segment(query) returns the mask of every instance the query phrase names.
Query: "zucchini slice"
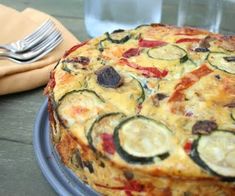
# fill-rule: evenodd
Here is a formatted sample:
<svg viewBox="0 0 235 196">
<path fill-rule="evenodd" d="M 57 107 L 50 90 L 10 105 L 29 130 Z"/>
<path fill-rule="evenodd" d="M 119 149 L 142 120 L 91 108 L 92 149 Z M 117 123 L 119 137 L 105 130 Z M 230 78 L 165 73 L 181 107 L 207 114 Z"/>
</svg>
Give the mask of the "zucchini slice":
<svg viewBox="0 0 235 196">
<path fill-rule="evenodd" d="M 97 114 L 99 114 L 102 109 L 103 109 L 104 105 L 104 100 L 98 95 L 94 91 L 87 89 L 84 89 L 80 90 L 74 90 L 67 93 L 63 96 L 62 96 L 58 102 L 57 108 L 57 113 L 60 120 L 64 126 L 68 128 L 74 125 L 75 124 L 81 124 L 86 122 L 87 120 L 95 118 Z"/>
<path fill-rule="evenodd" d="M 196 66 L 199 66 L 204 63 L 207 59 L 209 52 L 196 52 L 195 50 L 193 51 L 189 51 L 188 54 L 189 61 L 193 62 Z"/>
<path fill-rule="evenodd" d="M 138 25 L 135 29 L 140 29 L 138 28 L 146 27 L 150 26 L 150 24 L 140 24 L 142 25 Z"/>
<path fill-rule="evenodd" d="M 68 59 L 62 62 L 62 68 L 61 66 L 62 70 L 63 70 L 71 74 L 77 75 L 75 74 L 77 74 L 88 70 L 89 58 L 82 56 L 78 57 L 77 57 L 71 60 Z"/>
<path fill-rule="evenodd" d="M 120 74 L 123 78 L 123 84 L 119 87 L 115 89 L 111 88 L 105 88 L 101 86 L 97 83 L 97 81 L 96 77 L 91 77 L 87 80 L 88 88 L 91 89 L 96 89 L 96 92 L 100 95 L 106 100 L 118 109 L 118 111 L 121 111 L 127 115 L 135 113 L 136 109 L 137 106 L 142 103 L 145 99 L 145 92 L 138 78 L 136 78 L 133 76 L 128 74 L 124 74 L 120 73 Z"/>
<path fill-rule="evenodd" d="M 136 115 L 138 116 L 133 116 L 126 119 L 121 122 L 114 130 L 114 141 L 116 148 L 116 150 L 122 158 L 126 161 L 130 163 L 134 163 L 145 164 L 154 163 L 155 160 L 163 160 L 169 156 L 170 144 L 170 139 L 172 134 L 170 130 L 162 124 L 154 120 L 141 115 Z"/>
<path fill-rule="evenodd" d="M 217 69 L 221 70 L 230 74 L 235 74 L 235 61 L 229 61 L 225 59 L 229 59 L 227 58 L 231 57 L 233 56 L 228 54 L 216 52 L 213 52 L 209 53 L 209 54 L 207 58 L 210 65 Z"/>
<path fill-rule="evenodd" d="M 225 180 L 235 180 L 235 132 L 220 130 L 218 130 L 213 132 L 209 135 L 203 135 L 193 142 L 192 149 L 190 156 L 196 163 L 206 170 L 210 172 L 215 175 L 219 176 Z"/>
<path fill-rule="evenodd" d="M 183 63 L 188 60 L 188 56 L 186 51 L 178 46 L 169 44 L 159 47 L 151 48 L 147 51 L 148 56 L 151 58 L 163 60 L 178 60 L 179 58 L 180 63 Z"/>
<path fill-rule="evenodd" d="M 140 95 L 137 99 L 137 104 L 142 104 L 144 102 L 145 98 L 145 92 L 143 87 L 141 83 L 137 78 L 133 77 L 132 77 L 138 84 L 141 91 Z"/>
<path fill-rule="evenodd" d="M 106 38 L 102 40 L 101 40 L 98 45 L 98 49 L 101 53 L 102 52 L 107 48 L 108 43 L 109 43 L 111 42 L 107 40 L 107 38 Z"/>
<path fill-rule="evenodd" d="M 107 31 L 105 34 L 107 38 L 107 40 L 108 40 L 113 43 L 117 44 L 121 44 L 127 42 L 130 38 L 131 37 L 129 33 L 130 32 L 125 32 L 126 31 L 122 32 L 118 32 L 109 34 Z"/>
<path fill-rule="evenodd" d="M 105 150 L 104 148 L 103 150 L 102 141 L 102 135 L 107 134 L 112 136 L 113 138 L 113 133 L 114 129 L 125 116 L 123 113 L 117 112 L 113 112 L 115 113 L 108 113 L 101 115 L 98 117 L 96 119 L 92 124 L 87 134 L 87 139 L 90 146 L 93 150 L 95 152 L 101 152 L 103 155 Z"/>
<path fill-rule="evenodd" d="M 180 70 L 178 71 L 169 72 L 168 77 L 167 75 L 167 79 L 179 79 L 184 75 L 196 69 L 197 67 L 197 65 L 190 59 L 189 58 L 186 62 L 179 64 L 181 65 L 176 66 L 176 69 Z"/>
<path fill-rule="evenodd" d="M 233 108 L 231 112 L 231 117 L 235 122 L 235 108 Z"/>
<path fill-rule="evenodd" d="M 98 49 L 101 53 L 102 52 L 107 48 L 108 44 L 113 43 L 117 44 L 121 44 L 127 42 L 131 37 L 129 33 L 124 31 L 125 32 L 120 31 L 122 32 L 115 32 L 110 34 L 107 32 L 105 33 L 106 37 L 106 38 L 101 40 L 98 45 Z"/>
</svg>

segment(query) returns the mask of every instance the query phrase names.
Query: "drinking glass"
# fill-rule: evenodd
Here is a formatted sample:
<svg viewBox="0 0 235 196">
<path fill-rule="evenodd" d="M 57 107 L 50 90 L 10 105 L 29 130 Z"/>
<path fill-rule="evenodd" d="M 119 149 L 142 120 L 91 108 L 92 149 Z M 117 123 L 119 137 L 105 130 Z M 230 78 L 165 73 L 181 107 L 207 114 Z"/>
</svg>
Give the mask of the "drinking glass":
<svg viewBox="0 0 235 196">
<path fill-rule="evenodd" d="M 222 0 L 180 0 L 179 4 L 178 17 L 178 26 L 188 26 L 206 29 L 213 32 L 218 32 L 221 20 L 222 11 L 221 10 L 222 4 Z"/>
<path fill-rule="evenodd" d="M 88 33 L 91 37 L 95 37 L 100 35 L 106 32 L 111 32 L 116 29 L 127 29 L 134 28 L 141 24 L 152 23 L 156 23 L 160 22 L 161 18 L 162 4 L 162 0 L 85 0 L 85 23 L 86 29 Z"/>
<path fill-rule="evenodd" d="M 235 33 L 235 4 L 235 0 L 223 0 L 222 11 L 223 12 L 221 20 L 220 29 L 220 33 L 228 35 L 234 35 Z"/>
</svg>

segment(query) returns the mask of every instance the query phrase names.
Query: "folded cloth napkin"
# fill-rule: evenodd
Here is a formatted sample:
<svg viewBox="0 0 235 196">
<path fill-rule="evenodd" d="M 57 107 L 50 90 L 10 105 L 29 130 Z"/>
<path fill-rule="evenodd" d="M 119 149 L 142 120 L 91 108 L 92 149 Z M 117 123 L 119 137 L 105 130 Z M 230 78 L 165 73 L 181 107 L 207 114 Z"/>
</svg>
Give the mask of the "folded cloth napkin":
<svg viewBox="0 0 235 196">
<path fill-rule="evenodd" d="M 19 12 L 13 9 L 0 4 L 0 24 L 1 28 L 0 35 L 0 43 L 3 44 L 15 41 L 21 39 L 32 32 L 46 20 L 49 18 L 55 22 L 56 26 L 61 32 L 64 39 L 62 43 L 58 46 L 51 52 L 39 61 L 29 64 L 19 64 L 3 59 L 0 60 L 0 95 L 14 93 L 29 90 L 39 87 L 46 84 L 49 78 L 49 74 L 52 69 L 63 55 L 65 51 L 71 47 L 79 42 L 59 21 L 52 17 L 44 13 L 37 10 L 31 8 L 27 8 L 21 12 Z"/>
</svg>

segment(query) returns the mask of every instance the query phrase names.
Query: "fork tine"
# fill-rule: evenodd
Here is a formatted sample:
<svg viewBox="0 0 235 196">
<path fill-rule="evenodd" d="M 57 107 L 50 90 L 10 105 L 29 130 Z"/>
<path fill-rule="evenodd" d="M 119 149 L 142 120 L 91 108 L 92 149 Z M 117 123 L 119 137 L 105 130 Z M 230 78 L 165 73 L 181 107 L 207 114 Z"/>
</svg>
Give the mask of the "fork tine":
<svg viewBox="0 0 235 196">
<path fill-rule="evenodd" d="M 39 55 L 34 58 L 33 58 L 28 61 L 27 62 L 27 63 L 31 63 L 36 61 L 44 56 L 50 52 L 63 41 L 63 39 L 60 35 L 57 39 L 58 40 L 56 40 L 49 45 L 46 50 L 45 50 Z"/>
<path fill-rule="evenodd" d="M 30 51 L 22 54 L 16 54 L 14 53 L 10 55 L 12 56 L 16 59 L 22 60 L 27 61 L 25 60 L 31 59 L 38 56 L 39 55 L 45 50 L 47 50 L 48 47 L 55 42 L 61 37 L 61 35 L 59 31 L 56 31 L 41 43 Z"/>
<path fill-rule="evenodd" d="M 42 37 L 44 36 L 49 32 L 54 29 L 55 29 L 55 26 L 53 22 L 51 21 L 50 21 L 46 24 L 44 24 L 46 25 L 41 27 L 43 28 L 41 28 L 37 31 L 36 31 L 29 36 L 31 37 L 26 38 L 25 41 L 29 42 L 27 43 L 33 42 L 37 39 L 39 38 L 37 37 Z"/>
<path fill-rule="evenodd" d="M 41 42 L 30 50 L 35 51 L 42 49 L 41 48 L 47 47 L 46 46 L 47 44 L 53 40 L 57 38 L 55 37 L 61 36 L 61 34 L 58 30 L 54 30 L 48 37 L 45 37 L 47 38 L 41 41 L 43 42 Z"/>
<path fill-rule="evenodd" d="M 48 26 L 53 24 L 52 20 L 50 19 L 47 20 L 35 30 L 35 31 L 23 38 L 23 40 L 30 41 L 31 41 L 32 38 L 39 33 L 40 33 L 46 29 L 47 29 Z"/>
<path fill-rule="evenodd" d="M 44 32 L 40 33 L 39 32 L 37 36 L 35 35 L 34 37 L 31 41 L 27 43 L 27 47 L 26 49 L 21 51 L 21 52 L 25 52 L 23 51 L 28 50 L 34 47 L 41 42 L 46 39 L 53 34 L 56 30 L 55 26 L 49 26 Z"/>
<path fill-rule="evenodd" d="M 22 59 L 22 54 L 17 54 L 9 52 L 9 53 L 4 56 L 5 55 L 1 55 L 0 57 L 6 57 L 10 60 L 19 64 L 28 64 L 36 61 L 41 58 L 47 54 L 51 51 L 63 41 L 61 34 L 60 34 L 56 37 L 53 38 L 55 39 L 51 39 L 51 41 L 45 46 L 47 47 L 42 48 L 36 52 L 34 51 L 33 50 L 33 54 L 26 56 L 23 58 Z"/>
<path fill-rule="evenodd" d="M 0 48 L 5 50 L 17 53 L 22 53 L 30 49 L 37 44 L 43 40 L 49 35 L 53 32 L 52 31 L 56 29 L 55 26 L 54 22 L 50 19 L 48 19 L 32 33 L 29 35 L 15 42 L 4 44 L 0 44 Z"/>
<path fill-rule="evenodd" d="M 61 34 L 59 33 L 57 33 L 54 37 L 49 40 L 46 40 L 43 45 L 42 43 L 39 48 L 38 46 L 36 50 L 35 48 L 32 52 L 34 52 L 34 56 L 37 56 L 45 50 L 48 50 L 49 47 L 56 42 L 57 42 L 58 39 L 62 38 Z M 33 58 L 32 56 L 31 58 Z"/>
</svg>

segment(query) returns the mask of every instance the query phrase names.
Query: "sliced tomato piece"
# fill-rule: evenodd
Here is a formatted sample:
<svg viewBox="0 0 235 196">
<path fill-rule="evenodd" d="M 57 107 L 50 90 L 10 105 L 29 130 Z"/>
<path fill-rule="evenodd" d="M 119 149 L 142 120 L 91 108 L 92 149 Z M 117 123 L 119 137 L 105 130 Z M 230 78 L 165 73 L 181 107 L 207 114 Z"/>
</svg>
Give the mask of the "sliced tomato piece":
<svg viewBox="0 0 235 196">
<path fill-rule="evenodd" d="M 190 153 L 192 149 L 192 141 L 187 141 L 184 145 L 184 149 L 187 154 L 191 154 Z"/>
<path fill-rule="evenodd" d="M 86 44 L 87 44 L 88 41 L 84 41 L 84 42 L 78 44 L 74 46 L 67 51 L 65 53 L 63 57 L 64 58 L 68 56 L 69 54 L 73 52 L 77 49 L 81 47 Z"/>
<path fill-rule="evenodd" d="M 140 53 L 140 49 L 138 48 L 130 48 L 130 49 L 124 52 L 122 56 L 125 58 L 129 58 L 133 56 L 138 56 Z"/>
<path fill-rule="evenodd" d="M 104 151 L 110 154 L 114 154 L 115 152 L 115 146 L 113 140 L 113 135 L 108 133 L 102 133 L 101 136 L 102 142 L 103 140 L 102 145 L 102 147 Z"/>
<path fill-rule="evenodd" d="M 166 70 L 162 70 L 162 71 L 155 67 L 143 67 L 135 63 L 130 62 L 126 59 L 122 58 L 121 60 L 120 58 L 120 63 L 128 66 L 140 71 L 144 76 L 151 77 L 161 78 L 165 77 L 168 73 L 168 71 Z"/>
<path fill-rule="evenodd" d="M 202 30 L 191 28 L 183 28 L 185 29 L 180 29 L 180 32 L 175 34 L 178 35 L 182 35 L 189 36 L 200 35 L 207 34 L 207 32 Z"/>
<path fill-rule="evenodd" d="M 198 38 L 182 38 L 178 40 L 177 39 L 176 43 L 180 43 L 189 42 L 199 42 L 202 40 Z"/>
<path fill-rule="evenodd" d="M 168 43 L 160 40 L 145 40 L 141 38 L 139 40 L 139 46 L 142 47 L 152 48 L 153 47 L 162 46 L 167 44 Z"/>
<path fill-rule="evenodd" d="M 187 89 L 197 82 L 198 80 L 204 76 L 205 76 L 212 72 L 212 70 L 208 68 L 204 63 L 201 67 L 191 72 L 182 78 L 181 79 L 179 83 L 175 86 L 175 90 L 171 97 L 169 98 L 169 102 L 179 101 L 183 101 L 184 97 L 184 93 L 183 91 Z"/>
</svg>

